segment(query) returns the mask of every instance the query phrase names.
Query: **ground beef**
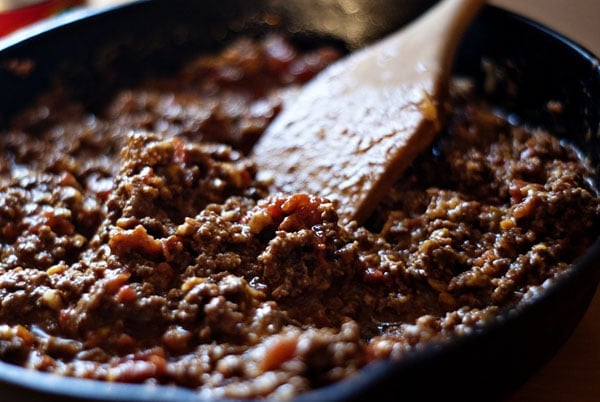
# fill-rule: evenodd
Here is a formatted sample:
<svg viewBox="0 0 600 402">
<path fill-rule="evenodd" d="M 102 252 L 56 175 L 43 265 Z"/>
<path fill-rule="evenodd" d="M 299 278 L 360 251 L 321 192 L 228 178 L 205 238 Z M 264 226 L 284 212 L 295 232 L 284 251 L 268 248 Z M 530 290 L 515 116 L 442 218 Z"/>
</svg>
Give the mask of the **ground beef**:
<svg viewBox="0 0 600 402">
<path fill-rule="evenodd" d="M 243 398 L 267 396 L 287 397 L 347 378 L 373 360 L 385 357 L 401 359 L 404 353 L 423 344 L 478 330 L 500 312 L 526 302 L 563 272 L 589 246 L 599 233 L 600 203 L 591 182 L 593 172 L 573 149 L 545 131 L 512 125 L 462 85 L 454 86 L 447 127 L 429 151 L 420 156 L 389 193 L 365 226 L 341 225 L 333 203 L 316 195 L 271 193 L 248 154 L 256 140 L 304 82 L 341 55 L 328 47 L 301 53 L 282 36 L 272 35 L 260 40 L 240 39 L 217 54 L 199 56 L 174 77 L 147 80 L 139 87 L 120 90 L 102 110 L 88 111 L 62 88 L 53 89 L 17 116 L 0 138 L 0 360 L 62 375 L 111 381 L 170 384 L 193 388 L 206 395 Z"/>
</svg>

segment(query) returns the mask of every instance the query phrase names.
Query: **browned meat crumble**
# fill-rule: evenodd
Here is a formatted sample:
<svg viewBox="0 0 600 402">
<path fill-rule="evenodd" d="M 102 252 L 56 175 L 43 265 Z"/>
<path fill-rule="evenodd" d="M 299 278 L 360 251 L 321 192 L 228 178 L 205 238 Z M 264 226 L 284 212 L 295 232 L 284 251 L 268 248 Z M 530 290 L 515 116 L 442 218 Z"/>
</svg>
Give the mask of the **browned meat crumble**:
<svg viewBox="0 0 600 402">
<path fill-rule="evenodd" d="M 559 276 L 589 246 L 598 234 L 600 212 L 598 198 L 590 183 L 592 172 L 574 151 L 547 132 L 512 125 L 466 91 L 457 89 L 452 97 L 449 125 L 429 152 L 421 156 L 391 191 L 365 227 L 339 225 L 335 207 L 327 200 L 311 194 L 270 194 L 268 184 L 258 180 L 255 165 L 248 155 L 252 145 L 298 87 L 340 55 L 327 47 L 301 54 L 284 37 L 273 35 L 261 40 L 240 39 L 216 55 L 204 55 L 191 62 L 176 77 L 150 80 L 140 87 L 120 91 L 101 112 L 90 112 L 56 88 L 20 114 L 0 137 L 0 360 L 67 376 L 122 382 L 176 384 L 220 397 L 287 397 L 349 377 L 372 360 L 385 357 L 400 359 L 405 352 L 425 343 L 475 331 L 501 311 L 527 301 Z"/>
</svg>

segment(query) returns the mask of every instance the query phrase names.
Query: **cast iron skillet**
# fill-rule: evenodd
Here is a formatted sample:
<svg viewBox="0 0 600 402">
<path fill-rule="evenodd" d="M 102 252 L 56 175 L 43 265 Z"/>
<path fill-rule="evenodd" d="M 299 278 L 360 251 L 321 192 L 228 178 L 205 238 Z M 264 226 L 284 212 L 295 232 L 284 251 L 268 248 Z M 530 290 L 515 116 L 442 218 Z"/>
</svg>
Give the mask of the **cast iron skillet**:
<svg viewBox="0 0 600 402">
<path fill-rule="evenodd" d="M 82 99 L 93 108 L 116 86 L 135 82 L 142 72 L 171 72 L 188 56 L 201 50 L 212 50 L 245 29 L 256 32 L 269 27 L 265 14 L 282 16 L 286 27 L 308 45 L 316 35 L 326 35 L 335 42 L 356 47 L 399 27 L 432 2 L 416 2 L 421 9 L 407 8 L 404 1 L 394 1 L 355 13 L 333 8 L 311 13 L 308 2 L 265 0 L 172 1 L 143 1 L 102 12 L 83 11 L 66 16 L 0 42 L 0 125 L 4 125 L 13 113 L 24 106 L 56 76 L 73 83 Z M 572 269 L 531 303 L 504 314 L 480 332 L 454 340 L 446 345 L 433 344 L 396 362 L 383 361 L 370 365 L 352 379 L 299 396 L 296 400 L 429 400 L 436 399 L 489 400 L 498 399 L 525 380 L 532 372 L 550 358 L 569 336 L 588 306 L 600 280 L 600 238 L 574 265 Z M 600 169 L 600 70 L 596 58 L 577 45 L 534 22 L 488 5 L 469 31 L 459 51 L 455 72 L 473 78 L 480 88 L 486 83 L 481 60 L 491 60 L 503 78 L 488 96 L 514 118 L 530 124 L 549 128 L 566 141 L 577 145 L 590 160 L 598 176 Z M 24 401 L 79 400 L 180 402 L 202 400 L 192 391 L 176 387 L 118 384 L 58 377 L 0 363 L 0 392 L 4 398 Z M 548 100 L 563 102 L 564 112 L 552 115 L 546 108 Z M 14 66 L 34 67 L 27 75 Z"/>
</svg>

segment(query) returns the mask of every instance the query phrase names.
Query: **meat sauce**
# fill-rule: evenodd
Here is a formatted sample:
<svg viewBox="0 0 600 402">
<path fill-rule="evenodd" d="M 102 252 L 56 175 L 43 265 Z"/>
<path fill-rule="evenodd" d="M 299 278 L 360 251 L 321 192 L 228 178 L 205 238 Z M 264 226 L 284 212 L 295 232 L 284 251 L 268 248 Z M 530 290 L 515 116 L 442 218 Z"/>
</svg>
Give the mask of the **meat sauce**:
<svg viewBox="0 0 600 402">
<path fill-rule="evenodd" d="M 60 375 L 119 382 L 175 384 L 212 396 L 237 398 L 270 397 L 285 398 L 347 378 L 375 359 L 401 359 L 407 350 L 476 331 L 501 312 L 527 302 L 561 275 L 598 235 L 600 211 L 596 190 L 590 185 L 593 172 L 572 148 L 545 131 L 512 124 L 475 96 L 464 81 L 454 83 L 447 127 L 429 151 L 420 156 L 393 188 L 363 228 L 353 223 L 342 225 L 331 201 L 312 194 L 273 193 L 248 156 L 256 140 L 302 84 L 341 55 L 327 46 L 302 53 L 283 36 L 271 35 L 259 40 L 241 38 L 214 55 L 202 55 L 190 62 L 174 77 L 149 79 L 134 88 L 119 90 L 102 110 L 88 111 L 60 86 L 48 92 L 16 116 L 0 138 L 0 355 L 2 361 Z"/>
</svg>

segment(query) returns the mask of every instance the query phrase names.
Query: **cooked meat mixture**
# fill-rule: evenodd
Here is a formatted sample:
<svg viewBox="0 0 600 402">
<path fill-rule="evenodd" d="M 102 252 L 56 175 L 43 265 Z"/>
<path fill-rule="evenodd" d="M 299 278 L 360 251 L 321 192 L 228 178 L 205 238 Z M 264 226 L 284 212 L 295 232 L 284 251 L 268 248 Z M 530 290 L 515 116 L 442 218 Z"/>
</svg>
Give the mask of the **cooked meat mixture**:
<svg viewBox="0 0 600 402">
<path fill-rule="evenodd" d="M 50 91 L 17 116 L 0 139 L 0 360 L 61 375 L 121 382 L 175 384 L 210 395 L 243 398 L 268 396 L 284 398 L 346 378 L 373 360 L 388 357 L 400 360 L 409 349 L 476 331 L 501 312 L 533 298 L 565 270 L 590 245 L 599 232 L 600 205 L 591 181 L 592 173 L 575 150 L 544 131 L 515 126 L 473 96 L 464 84 L 454 86 L 448 126 L 428 153 L 421 155 L 363 227 L 340 224 L 333 203 L 316 195 L 271 193 L 248 155 L 259 135 L 293 96 L 297 88 L 341 55 L 327 47 L 301 53 L 282 36 L 272 35 L 259 40 L 242 38 L 216 55 L 204 55 L 188 63 L 176 77 L 147 80 L 141 86 L 120 91 L 99 111 L 88 111 L 59 88 Z"/>
</svg>

